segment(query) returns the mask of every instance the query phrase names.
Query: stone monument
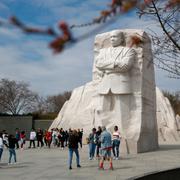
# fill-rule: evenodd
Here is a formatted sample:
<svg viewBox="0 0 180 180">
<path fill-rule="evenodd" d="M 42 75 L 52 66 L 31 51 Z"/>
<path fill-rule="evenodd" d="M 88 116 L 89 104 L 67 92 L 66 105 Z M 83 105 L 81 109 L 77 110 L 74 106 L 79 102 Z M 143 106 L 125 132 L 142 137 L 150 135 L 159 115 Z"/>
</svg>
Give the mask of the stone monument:
<svg viewBox="0 0 180 180">
<path fill-rule="evenodd" d="M 158 130 L 159 142 L 161 143 L 166 142 L 171 143 L 175 143 L 175 142 L 180 140 L 180 136 L 179 132 L 180 126 L 179 116 L 177 114 L 175 117 L 175 114 L 168 98 L 164 96 L 160 89 L 156 87 L 157 106 L 157 114 Z"/>
<path fill-rule="evenodd" d="M 111 131 L 116 124 L 118 126 L 122 136 L 121 147 L 121 152 L 126 151 L 129 153 L 135 153 L 151 151 L 158 148 L 158 138 L 156 112 L 156 96 L 153 61 L 151 47 L 151 42 L 147 34 L 142 30 L 129 29 L 125 30 L 117 30 L 97 35 L 95 39 L 94 50 L 94 61 L 92 81 L 80 87 L 73 90 L 70 100 L 65 103 L 58 116 L 52 124 L 50 128 L 58 127 L 62 127 L 66 129 L 71 128 L 84 128 L 84 136 L 88 135 L 93 127 L 96 127 L 104 125 Z M 133 43 L 134 39 L 138 40 L 137 43 Z"/>
</svg>

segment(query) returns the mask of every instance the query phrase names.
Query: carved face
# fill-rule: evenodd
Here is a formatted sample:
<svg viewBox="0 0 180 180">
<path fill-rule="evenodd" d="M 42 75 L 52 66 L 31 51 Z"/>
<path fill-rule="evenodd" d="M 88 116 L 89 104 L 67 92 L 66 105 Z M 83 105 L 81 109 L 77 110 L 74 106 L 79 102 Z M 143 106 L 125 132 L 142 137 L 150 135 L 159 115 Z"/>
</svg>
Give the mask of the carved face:
<svg viewBox="0 0 180 180">
<path fill-rule="evenodd" d="M 110 40 L 113 47 L 116 47 L 121 45 L 123 41 L 122 33 L 116 31 L 112 31 L 114 32 L 111 32 L 110 36 Z"/>
</svg>

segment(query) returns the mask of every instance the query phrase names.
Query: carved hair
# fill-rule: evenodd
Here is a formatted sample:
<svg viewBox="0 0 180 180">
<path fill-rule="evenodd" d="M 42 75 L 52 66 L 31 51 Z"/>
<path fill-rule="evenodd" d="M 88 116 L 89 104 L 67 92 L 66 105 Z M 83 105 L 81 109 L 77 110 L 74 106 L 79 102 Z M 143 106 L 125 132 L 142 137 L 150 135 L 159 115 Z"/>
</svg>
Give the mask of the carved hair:
<svg viewBox="0 0 180 180">
<path fill-rule="evenodd" d="M 104 126 L 102 126 L 102 131 L 105 131 L 106 129 L 106 127 Z"/>
</svg>

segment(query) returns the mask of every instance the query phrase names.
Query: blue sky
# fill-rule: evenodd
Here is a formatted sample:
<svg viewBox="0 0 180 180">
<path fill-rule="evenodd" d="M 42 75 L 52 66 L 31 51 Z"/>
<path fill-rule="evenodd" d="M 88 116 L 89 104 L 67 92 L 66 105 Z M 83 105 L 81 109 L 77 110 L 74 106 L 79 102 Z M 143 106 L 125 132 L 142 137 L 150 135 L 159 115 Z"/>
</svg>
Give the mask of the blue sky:
<svg viewBox="0 0 180 180">
<path fill-rule="evenodd" d="M 25 35 L 18 29 L 7 27 L 0 27 L 0 78 L 8 78 L 12 80 L 29 82 L 31 89 L 42 95 L 48 95 L 60 93 L 67 90 L 71 90 L 92 80 L 92 66 L 94 57 L 93 52 L 93 46 L 95 34 L 87 39 L 67 49 L 62 53 L 54 56 L 52 52 L 48 47 L 48 43 L 52 39 L 42 36 Z M 99 1 L 95 0 L 0 0 L 0 19 L 5 20 L 11 16 L 15 15 L 24 22 L 30 25 L 41 27 L 51 27 L 56 28 L 59 21 L 63 20 L 67 21 L 70 25 L 88 22 L 94 18 L 99 16 L 99 11 L 106 9 L 110 0 L 103 0 Z M 152 28 L 157 32 L 161 33 L 156 24 L 153 21 L 139 20 L 135 13 L 131 13 L 121 17 L 113 24 L 103 29 L 100 33 L 119 28 L 124 29 L 124 28 L 143 29 L 148 32 L 148 28 Z M 156 70 L 156 82 L 157 86 L 164 90 L 175 91 L 180 89 L 180 84 L 178 80 L 167 78 L 167 74 L 160 70 Z M 73 30 L 74 37 L 80 35 L 88 31 L 93 29 L 93 27 Z"/>
</svg>

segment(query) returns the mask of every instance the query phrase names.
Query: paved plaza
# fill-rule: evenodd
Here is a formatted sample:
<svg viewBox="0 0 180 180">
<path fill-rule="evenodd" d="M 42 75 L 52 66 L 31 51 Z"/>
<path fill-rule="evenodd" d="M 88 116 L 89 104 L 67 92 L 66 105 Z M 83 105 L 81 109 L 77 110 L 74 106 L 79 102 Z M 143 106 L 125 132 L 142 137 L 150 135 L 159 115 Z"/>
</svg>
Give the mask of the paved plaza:
<svg viewBox="0 0 180 180">
<path fill-rule="evenodd" d="M 17 164 L 9 165 L 7 164 L 8 158 L 8 150 L 4 150 L 3 156 L 2 160 L 0 164 L 0 180 L 115 180 L 134 179 L 134 177 L 140 176 L 144 174 L 180 167 L 180 144 L 169 145 L 165 144 L 164 145 L 160 145 L 160 149 L 158 151 L 146 153 L 143 153 L 136 155 L 121 154 L 121 159 L 114 161 L 114 171 L 108 170 L 108 166 L 109 165 L 105 164 L 105 170 L 103 171 L 98 170 L 98 160 L 88 160 L 88 150 L 87 145 L 84 145 L 82 149 L 80 149 L 81 163 L 82 168 L 76 168 L 75 159 L 74 157 L 73 161 L 73 169 L 69 171 L 67 163 L 68 153 L 68 148 L 62 150 L 59 148 L 26 149 L 23 151 L 17 149 L 17 156 L 18 162 Z"/>
</svg>

